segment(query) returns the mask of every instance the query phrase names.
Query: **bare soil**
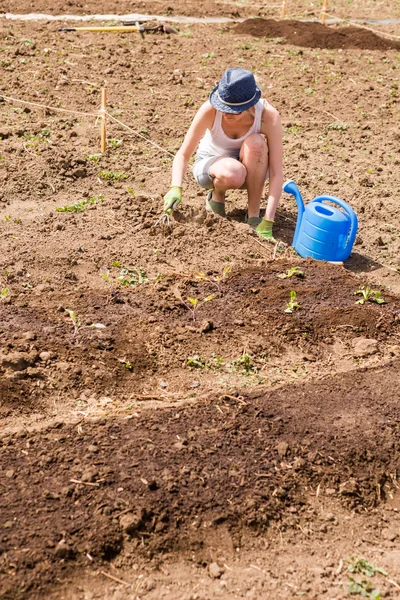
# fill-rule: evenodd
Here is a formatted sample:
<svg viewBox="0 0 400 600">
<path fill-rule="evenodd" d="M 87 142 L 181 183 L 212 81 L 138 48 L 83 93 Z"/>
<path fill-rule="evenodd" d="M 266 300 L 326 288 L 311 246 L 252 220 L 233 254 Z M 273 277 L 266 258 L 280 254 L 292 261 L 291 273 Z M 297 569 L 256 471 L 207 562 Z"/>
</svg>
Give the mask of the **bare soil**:
<svg viewBox="0 0 400 600">
<path fill-rule="evenodd" d="M 0 159 L 0 450 L 0 599 L 93 599 L 309 598 L 344 599 L 352 591 L 363 597 L 379 587 L 382 598 L 398 598 L 400 586 L 398 513 L 400 310 L 398 199 L 399 181 L 399 32 L 391 25 L 392 38 L 346 24 L 324 26 L 294 19 L 320 16 L 314 5 L 291 3 L 292 19 L 277 21 L 276 9 L 246 3 L 160 2 L 69 4 L 0 1 L 0 12 L 46 12 L 54 14 L 127 13 L 230 17 L 231 23 L 174 23 L 177 35 L 159 31 L 140 36 L 57 31 L 63 22 L 1 20 Z M 352 255 L 343 266 L 301 259 L 291 247 L 297 214 L 292 196 L 282 195 L 274 231 L 283 244 L 276 247 L 258 239 L 244 222 L 246 207 L 243 191 L 229 194 L 227 220 L 205 214 L 204 195 L 188 172 L 184 201 L 169 225 L 155 226 L 169 182 L 171 161 L 195 112 L 226 67 L 235 65 L 252 69 L 264 94 L 280 112 L 284 126 L 285 176 L 297 182 L 306 202 L 322 193 L 344 198 L 358 214 L 359 229 Z M 335 13 L 346 18 L 396 18 L 398 9 L 366 2 L 363 7 L 337 2 Z M 100 154 L 99 123 L 100 88 L 108 85 L 107 152 Z M 349 572 L 352 557 L 363 558 L 384 571 L 375 575 Z M 386 301 L 357 303 L 359 290 L 368 286 Z M 299 308 L 285 313 L 292 290 L 296 291 Z M 294 266 L 303 273 L 284 278 Z"/>
</svg>

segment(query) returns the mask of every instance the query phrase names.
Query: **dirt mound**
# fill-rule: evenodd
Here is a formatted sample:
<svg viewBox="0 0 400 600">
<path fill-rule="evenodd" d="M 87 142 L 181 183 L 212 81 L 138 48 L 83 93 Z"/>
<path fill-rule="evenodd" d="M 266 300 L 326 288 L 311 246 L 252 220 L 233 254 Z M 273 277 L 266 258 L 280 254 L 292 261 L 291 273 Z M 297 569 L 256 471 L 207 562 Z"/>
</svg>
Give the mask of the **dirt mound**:
<svg viewBox="0 0 400 600">
<path fill-rule="evenodd" d="M 236 26 L 235 33 L 251 35 L 258 37 L 283 38 L 287 43 L 303 47 L 333 49 L 357 49 L 380 50 L 400 49 L 400 42 L 383 38 L 368 30 L 356 27 L 329 27 L 316 22 L 302 22 L 294 20 L 281 21 L 259 18 L 248 19 Z"/>
<path fill-rule="evenodd" d="M 214 397 L 195 406 L 134 415 L 128 420 L 106 419 L 69 426 L 59 423 L 38 436 L 25 433 L 2 439 L 1 468 L 5 476 L 0 502 L 3 526 L 0 539 L 0 585 L 4 598 L 43 598 L 45 588 L 86 562 L 89 554 L 94 565 L 109 561 L 122 552 L 150 556 L 173 549 L 187 553 L 223 523 L 234 537 L 247 528 L 261 532 L 274 520 L 283 531 L 312 516 L 307 498 L 317 492 L 340 497 L 355 510 L 372 508 L 392 490 L 399 458 L 399 422 L 396 399 L 400 378 L 398 361 L 374 372 L 336 377 L 315 385 L 290 386 L 270 393 Z"/>
</svg>

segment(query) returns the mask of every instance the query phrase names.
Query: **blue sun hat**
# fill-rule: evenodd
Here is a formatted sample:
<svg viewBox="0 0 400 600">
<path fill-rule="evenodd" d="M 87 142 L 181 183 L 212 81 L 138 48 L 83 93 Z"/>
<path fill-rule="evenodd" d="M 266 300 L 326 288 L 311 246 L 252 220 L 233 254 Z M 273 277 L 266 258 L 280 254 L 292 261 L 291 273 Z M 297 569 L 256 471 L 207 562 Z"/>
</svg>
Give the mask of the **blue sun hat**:
<svg viewBox="0 0 400 600">
<path fill-rule="evenodd" d="M 257 103 L 261 96 L 261 91 L 256 84 L 254 76 L 250 71 L 239 68 L 228 68 L 224 73 L 218 85 L 212 91 L 209 97 L 210 103 L 216 110 L 227 113 L 236 114 L 247 110 Z"/>
</svg>

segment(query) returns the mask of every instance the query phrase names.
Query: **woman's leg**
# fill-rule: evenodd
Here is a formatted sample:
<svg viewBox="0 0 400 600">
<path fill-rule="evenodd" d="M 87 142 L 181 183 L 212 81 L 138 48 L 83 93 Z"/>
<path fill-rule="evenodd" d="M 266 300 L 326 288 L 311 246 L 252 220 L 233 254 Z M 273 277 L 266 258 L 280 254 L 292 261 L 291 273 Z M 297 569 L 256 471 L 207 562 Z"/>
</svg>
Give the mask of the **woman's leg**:
<svg viewBox="0 0 400 600">
<path fill-rule="evenodd" d="M 210 175 L 213 180 L 214 189 L 212 195 L 212 200 L 218 203 L 224 203 L 226 191 L 230 189 L 240 189 L 246 181 L 247 172 L 245 166 L 239 161 L 234 158 L 228 157 L 222 157 L 213 163 L 210 168 Z"/>
<path fill-rule="evenodd" d="M 247 173 L 245 181 L 248 194 L 248 217 L 259 217 L 261 200 L 264 191 L 264 187 L 269 164 L 268 157 L 268 146 L 266 141 L 262 135 L 255 133 L 245 139 L 241 148 L 240 155 L 241 162 L 245 168 Z"/>
</svg>

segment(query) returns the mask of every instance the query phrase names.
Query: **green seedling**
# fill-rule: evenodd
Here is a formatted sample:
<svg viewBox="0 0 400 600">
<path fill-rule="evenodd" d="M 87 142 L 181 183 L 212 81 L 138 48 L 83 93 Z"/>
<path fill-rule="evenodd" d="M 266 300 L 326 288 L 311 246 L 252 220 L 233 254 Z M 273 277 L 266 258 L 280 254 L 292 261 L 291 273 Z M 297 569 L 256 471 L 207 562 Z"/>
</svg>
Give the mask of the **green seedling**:
<svg viewBox="0 0 400 600">
<path fill-rule="evenodd" d="M 198 356 L 200 355 L 195 355 L 187 358 L 187 363 L 190 369 L 198 368 L 202 369 L 206 367 L 206 363 Z"/>
<path fill-rule="evenodd" d="M 103 329 L 107 327 L 104 324 L 100 323 L 93 323 L 86 326 L 82 326 L 80 317 L 72 310 L 68 309 L 65 309 L 65 312 L 67 312 L 73 326 L 73 335 L 74 339 L 76 339 L 80 330 L 86 328 Z"/>
<path fill-rule="evenodd" d="M 104 281 L 110 285 L 111 295 L 114 296 L 117 294 L 112 278 L 110 277 L 110 273 L 108 269 L 106 267 L 102 267 L 100 270 L 100 274 Z"/>
<path fill-rule="evenodd" d="M 338 121 L 339 122 L 335 122 L 328 125 L 328 130 L 341 131 L 345 131 L 348 129 L 348 125 L 345 123 Z"/>
<path fill-rule="evenodd" d="M 111 171 L 100 171 L 98 176 L 102 179 L 111 183 L 114 183 L 122 181 L 128 178 L 128 174 L 126 174 L 120 171 L 113 172 Z"/>
<path fill-rule="evenodd" d="M 108 141 L 109 143 L 109 145 L 113 148 L 117 148 L 122 145 L 123 141 L 124 140 L 112 138 Z"/>
<path fill-rule="evenodd" d="M 278 278 L 283 279 L 290 278 L 294 276 L 298 277 L 299 278 L 304 278 L 305 274 L 304 273 L 299 267 L 296 266 L 289 269 L 284 273 L 281 273 L 277 275 Z"/>
<path fill-rule="evenodd" d="M 187 309 L 190 313 L 194 322 L 196 319 L 198 309 L 201 305 L 210 301 L 216 297 L 214 295 L 210 295 L 200 300 L 198 299 L 189 297 L 184 300 L 179 290 L 175 287 L 174 294 L 179 300 Z"/>
<path fill-rule="evenodd" d="M 347 590 L 350 595 L 356 595 L 373 600 L 381 600 L 381 594 L 379 588 L 373 588 L 372 584 L 365 579 L 363 579 L 360 581 L 355 580 L 353 577 L 349 577 L 348 586 Z"/>
<path fill-rule="evenodd" d="M 374 290 L 369 287 L 365 287 L 363 286 L 353 294 L 363 296 L 355 303 L 361 305 L 365 304 L 365 302 L 369 301 L 374 303 L 381 304 L 385 303 L 385 301 L 381 294 L 381 292 Z"/>
<path fill-rule="evenodd" d="M 4 288 L 0 289 L 0 299 L 2 300 L 6 298 L 9 294 L 9 289 L 7 288 Z"/>
<path fill-rule="evenodd" d="M 290 299 L 288 303 L 287 302 L 287 307 L 284 312 L 287 313 L 291 313 L 295 310 L 300 308 L 300 306 L 296 299 L 297 295 L 295 291 L 291 289 L 290 294 Z"/>
<path fill-rule="evenodd" d="M 97 196 L 92 196 L 82 201 L 72 205 L 59 207 L 55 207 L 57 212 L 68 212 L 79 213 L 85 211 L 88 206 L 94 205 L 99 201 L 103 200 L 104 196 L 102 194 Z"/>
<path fill-rule="evenodd" d="M 73 335 L 74 339 L 76 339 L 78 335 L 79 329 L 81 325 L 81 320 L 79 316 L 72 310 L 68 309 L 65 309 L 72 323 L 73 327 Z"/>
<path fill-rule="evenodd" d="M 117 282 L 124 286 L 134 286 L 149 282 L 150 280 L 147 276 L 143 268 L 139 267 L 128 268 L 124 268 L 120 270 L 120 275 L 116 278 Z"/>
<path fill-rule="evenodd" d="M 383 569 L 374 565 L 365 559 L 363 558 L 357 558 L 351 557 L 349 560 L 349 564 L 347 568 L 348 572 L 357 574 L 361 574 L 365 575 L 369 577 L 373 577 L 377 573 L 386 576 L 389 574 Z"/>
<path fill-rule="evenodd" d="M 201 272 L 195 272 L 194 276 L 197 279 L 211 283 L 216 287 L 219 293 L 222 293 L 222 289 L 221 285 L 224 280 L 226 279 L 229 274 L 231 270 L 231 266 L 228 266 L 224 268 L 221 276 L 216 276 L 212 278 L 209 277 L 205 274 Z"/>
<path fill-rule="evenodd" d="M 231 362 L 231 366 L 233 369 L 246 374 L 247 375 L 257 372 L 257 368 L 252 364 L 252 356 L 244 352 L 239 358 Z"/>
<path fill-rule="evenodd" d="M 96 153 L 94 154 L 88 155 L 87 158 L 91 161 L 96 163 L 100 162 L 101 159 L 103 155 L 101 154 Z"/>
</svg>

